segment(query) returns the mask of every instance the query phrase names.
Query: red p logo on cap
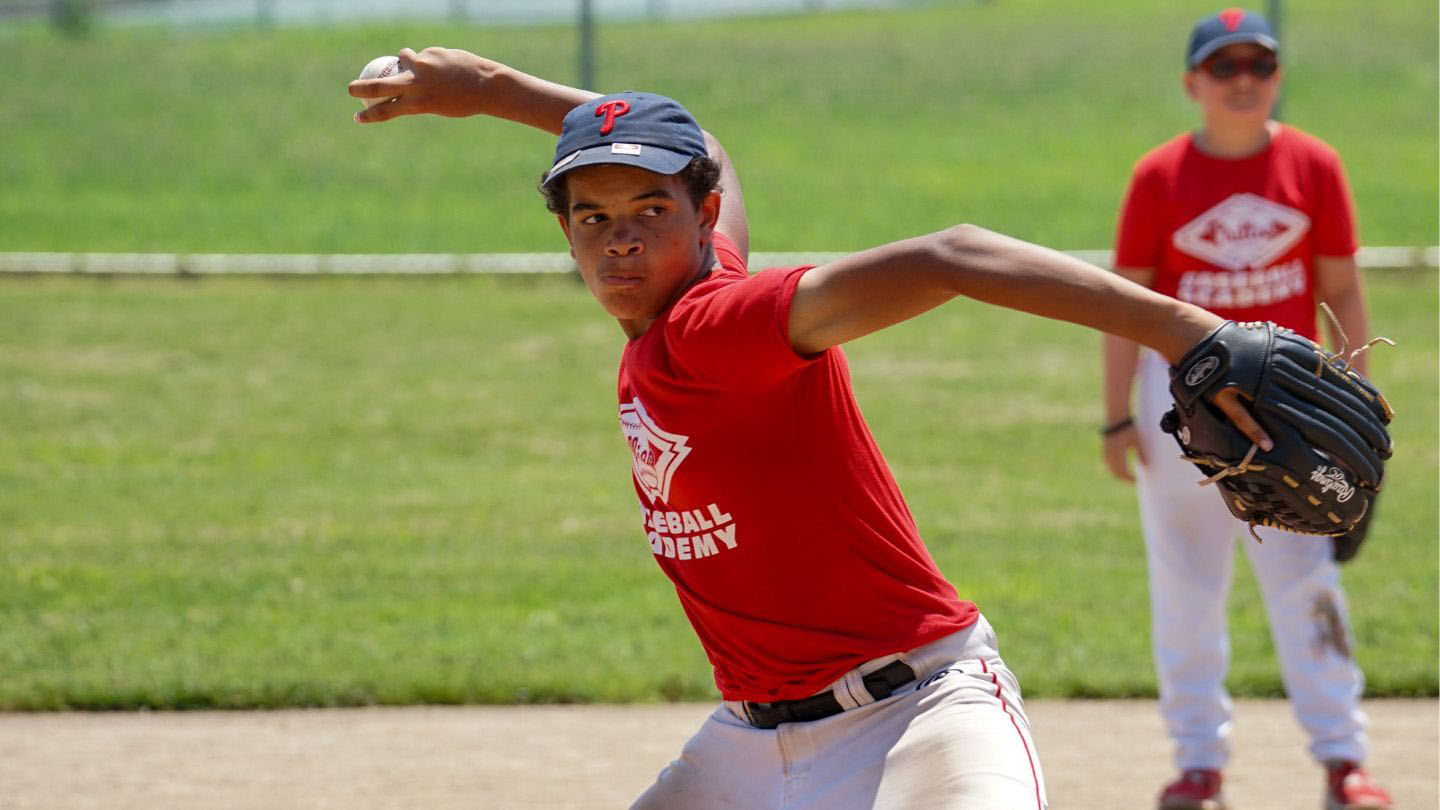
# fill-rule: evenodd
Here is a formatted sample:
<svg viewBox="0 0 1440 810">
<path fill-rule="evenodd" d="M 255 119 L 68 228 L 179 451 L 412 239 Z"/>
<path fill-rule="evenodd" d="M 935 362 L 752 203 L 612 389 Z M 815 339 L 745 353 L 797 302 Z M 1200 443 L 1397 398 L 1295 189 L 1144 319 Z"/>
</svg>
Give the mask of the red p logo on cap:
<svg viewBox="0 0 1440 810">
<path fill-rule="evenodd" d="M 596 117 L 603 117 L 604 119 L 599 131 L 601 135 L 608 135 L 613 129 L 615 118 L 630 112 L 630 104 L 623 100 L 611 100 L 597 106 L 595 113 Z"/>
<path fill-rule="evenodd" d="M 1245 16 L 1245 12 L 1241 9 L 1232 7 L 1224 10 L 1218 15 L 1220 19 L 1226 27 L 1227 31 L 1233 32 L 1237 30 L 1241 22 Z"/>
</svg>

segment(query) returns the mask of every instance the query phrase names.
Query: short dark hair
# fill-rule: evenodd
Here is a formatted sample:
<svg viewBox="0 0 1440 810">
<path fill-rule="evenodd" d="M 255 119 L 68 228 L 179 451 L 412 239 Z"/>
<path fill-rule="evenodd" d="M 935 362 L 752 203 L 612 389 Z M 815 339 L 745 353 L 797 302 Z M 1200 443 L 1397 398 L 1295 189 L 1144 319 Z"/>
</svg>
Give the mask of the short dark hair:
<svg viewBox="0 0 1440 810">
<path fill-rule="evenodd" d="M 719 163 L 710 157 L 696 157 L 684 168 L 675 175 L 687 189 L 693 205 L 698 209 L 707 195 L 718 188 L 721 171 Z M 552 213 L 565 215 L 570 203 L 567 183 L 564 182 L 566 175 L 562 175 L 549 184 L 543 183 L 544 174 L 538 189 L 545 200 L 547 209 Z"/>
</svg>

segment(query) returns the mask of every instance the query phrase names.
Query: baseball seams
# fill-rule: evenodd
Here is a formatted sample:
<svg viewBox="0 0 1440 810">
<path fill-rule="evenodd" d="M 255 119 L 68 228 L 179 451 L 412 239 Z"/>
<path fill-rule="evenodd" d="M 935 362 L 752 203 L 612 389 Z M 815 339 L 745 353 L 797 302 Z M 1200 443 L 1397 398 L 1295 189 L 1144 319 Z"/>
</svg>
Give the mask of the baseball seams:
<svg viewBox="0 0 1440 810">
<path fill-rule="evenodd" d="M 362 80 L 370 80 L 394 77 L 402 70 L 397 56 L 382 56 L 371 60 L 362 70 L 357 79 Z M 389 98 L 364 98 L 360 101 L 366 108 L 392 100 L 393 96 Z"/>
</svg>

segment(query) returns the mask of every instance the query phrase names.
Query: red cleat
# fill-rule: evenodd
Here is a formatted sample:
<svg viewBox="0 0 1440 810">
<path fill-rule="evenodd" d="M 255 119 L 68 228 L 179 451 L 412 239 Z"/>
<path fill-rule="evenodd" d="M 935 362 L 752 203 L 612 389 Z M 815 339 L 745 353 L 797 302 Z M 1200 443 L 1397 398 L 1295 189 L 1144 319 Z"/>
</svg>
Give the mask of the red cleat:
<svg viewBox="0 0 1440 810">
<path fill-rule="evenodd" d="M 1189 769 L 1184 771 L 1178 779 L 1165 787 L 1160 794 L 1158 804 L 1159 810 L 1225 810 L 1226 806 L 1221 791 L 1222 776 L 1218 770 L 1204 769 Z"/>
<path fill-rule="evenodd" d="M 1373 781 L 1369 775 L 1357 762 L 1341 761 L 1327 764 L 1326 810 L 1391 810 L 1392 799 L 1389 793 Z"/>
</svg>

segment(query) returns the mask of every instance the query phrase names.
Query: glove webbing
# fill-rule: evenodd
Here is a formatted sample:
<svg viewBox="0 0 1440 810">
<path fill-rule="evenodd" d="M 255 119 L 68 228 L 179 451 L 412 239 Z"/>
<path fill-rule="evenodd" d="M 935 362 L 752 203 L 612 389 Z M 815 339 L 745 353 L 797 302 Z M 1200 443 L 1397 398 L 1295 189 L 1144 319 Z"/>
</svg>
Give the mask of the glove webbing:
<svg viewBox="0 0 1440 810">
<path fill-rule="evenodd" d="M 1258 450 L 1258 445 L 1252 443 L 1250 449 L 1240 461 L 1233 465 L 1221 465 L 1214 458 L 1182 455 L 1182 460 L 1211 467 L 1220 467 L 1219 471 L 1198 483 L 1198 486 L 1212 485 L 1224 478 L 1252 471 L 1265 471 L 1267 465 L 1255 464 L 1251 462 Z M 1263 544 L 1263 540 L 1254 529 L 1258 525 L 1295 534 L 1315 536 L 1333 536 L 1320 532 L 1313 532 L 1284 525 L 1263 516 L 1247 521 L 1247 529 L 1256 542 Z M 1283 479 L 1293 488 L 1299 486 L 1286 474 Z M 1330 519 L 1339 521 L 1332 513 Z M 1369 507 L 1367 501 L 1366 506 L 1367 512 Z"/>
</svg>

